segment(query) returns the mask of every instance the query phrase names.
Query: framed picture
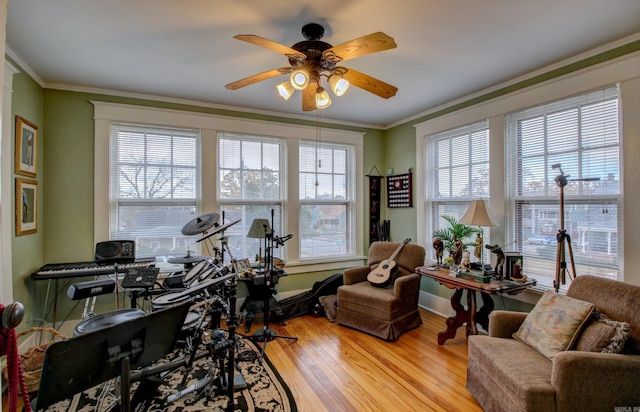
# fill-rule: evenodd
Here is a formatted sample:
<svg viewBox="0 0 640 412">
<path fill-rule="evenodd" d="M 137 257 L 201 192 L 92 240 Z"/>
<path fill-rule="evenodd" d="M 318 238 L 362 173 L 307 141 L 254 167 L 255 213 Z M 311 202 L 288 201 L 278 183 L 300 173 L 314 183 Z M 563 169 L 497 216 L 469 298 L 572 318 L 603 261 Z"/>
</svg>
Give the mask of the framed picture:
<svg viewBox="0 0 640 412">
<path fill-rule="evenodd" d="M 16 178 L 16 236 L 20 236 L 37 232 L 37 181 L 28 179 Z"/>
<path fill-rule="evenodd" d="M 36 178 L 36 159 L 38 139 L 37 132 L 37 126 L 23 118 L 19 116 L 16 116 L 16 131 L 15 154 L 15 173 Z"/>
<path fill-rule="evenodd" d="M 242 273 L 251 273 L 251 261 L 247 258 L 243 259 L 240 259 L 236 260 L 236 270 L 239 274 Z"/>
</svg>

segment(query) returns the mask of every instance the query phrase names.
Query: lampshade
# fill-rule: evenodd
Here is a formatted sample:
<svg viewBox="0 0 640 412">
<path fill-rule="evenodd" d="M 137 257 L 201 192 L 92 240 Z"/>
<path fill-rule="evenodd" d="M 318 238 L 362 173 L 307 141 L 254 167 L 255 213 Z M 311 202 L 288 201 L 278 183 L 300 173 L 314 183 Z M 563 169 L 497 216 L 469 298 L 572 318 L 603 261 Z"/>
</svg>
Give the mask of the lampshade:
<svg viewBox="0 0 640 412">
<path fill-rule="evenodd" d="M 309 75 L 303 70 L 295 70 L 290 77 L 290 83 L 295 89 L 300 90 L 304 90 L 308 86 L 309 82 Z"/>
<path fill-rule="evenodd" d="M 322 87 L 318 87 L 316 91 L 315 99 L 316 103 L 316 107 L 320 109 L 325 108 L 330 106 L 332 102 L 326 90 Z"/>
<path fill-rule="evenodd" d="M 489 211 L 486 207 L 484 200 L 473 200 L 469 208 L 463 216 L 458 222 L 467 225 L 478 226 L 483 227 L 498 226 L 495 220 Z"/>
<path fill-rule="evenodd" d="M 285 101 L 287 100 L 294 94 L 295 90 L 291 83 L 287 81 L 280 84 L 276 86 L 276 88 L 279 94 Z"/>
<path fill-rule="evenodd" d="M 252 223 L 249 231 L 247 235 L 248 238 L 264 238 L 266 232 L 270 231 L 270 224 L 268 219 L 263 219 L 257 218 L 259 219 L 254 219 Z"/>
<path fill-rule="evenodd" d="M 331 89 L 336 96 L 339 97 L 345 94 L 351 84 L 347 80 L 343 78 L 342 74 L 336 72 L 327 79 Z"/>
</svg>

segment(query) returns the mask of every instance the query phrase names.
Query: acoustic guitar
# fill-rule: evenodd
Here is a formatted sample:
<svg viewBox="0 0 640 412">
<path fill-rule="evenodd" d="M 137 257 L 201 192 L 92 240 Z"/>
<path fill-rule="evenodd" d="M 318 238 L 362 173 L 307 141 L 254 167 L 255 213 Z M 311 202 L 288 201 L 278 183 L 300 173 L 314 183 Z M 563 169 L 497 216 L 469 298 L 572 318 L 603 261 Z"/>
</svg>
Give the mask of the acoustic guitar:
<svg viewBox="0 0 640 412">
<path fill-rule="evenodd" d="M 391 283 L 393 274 L 397 271 L 398 267 L 394 260 L 405 244 L 409 243 L 412 239 L 408 238 L 403 241 L 389 258 L 380 262 L 380 264 L 367 275 L 367 279 L 373 286 L 380 287 L 386 287 Z"/>
</svg>

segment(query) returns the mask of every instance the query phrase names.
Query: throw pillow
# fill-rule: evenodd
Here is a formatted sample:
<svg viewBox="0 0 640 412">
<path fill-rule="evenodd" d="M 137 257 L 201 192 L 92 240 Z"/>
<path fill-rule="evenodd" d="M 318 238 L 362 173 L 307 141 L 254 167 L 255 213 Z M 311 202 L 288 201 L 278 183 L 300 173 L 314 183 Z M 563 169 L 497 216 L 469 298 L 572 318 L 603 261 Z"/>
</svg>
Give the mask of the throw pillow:
<svg viewBox="0 0 640 412">
<path fill-rule="evenodd" d="M 335 322 L 336 318 L 337 310 L 336 311 L 337 294 L 333 295 L 322 296 L 318 298 L 318 299 L 324 311 L 325 315 L 330 322 Z"/>
<path fill-rule="evenodd" d="M 545 356 L 550 359 L 559 352 L 567 350 L 573 343 L 578 333 L 589 317 L 594 308 L 594 304 L 555 293 L 551 291 L 546 291 L 532 310 L 527 316 L 525 320 L 513 337 L 525 343 L 538 351 Z"/>
<path fill-rule="evenodd" d="M 631 333 L 630 323 L 614 321 L 596 309 L 593 314 L 591 321 L 587 324 L 576 343 L 575 350 L 582 351 L 610 353 L 621 353 L 627 340 Z"/>
</svg>

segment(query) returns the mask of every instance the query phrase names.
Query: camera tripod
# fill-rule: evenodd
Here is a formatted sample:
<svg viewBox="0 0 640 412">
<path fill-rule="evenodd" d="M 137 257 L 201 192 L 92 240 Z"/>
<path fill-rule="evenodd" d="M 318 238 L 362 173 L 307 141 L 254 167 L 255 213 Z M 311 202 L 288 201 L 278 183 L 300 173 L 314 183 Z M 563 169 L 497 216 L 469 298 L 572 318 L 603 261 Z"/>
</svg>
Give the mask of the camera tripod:
<svg viewBox="0 0 640 412">
<path fill-rule="evenodd" d="M 560 207 L 560 215 L 559 220 L 560 224 L 560 228 L 556 236 L 557 242 L 556 273 L 555 272 L 554 288 L 557 294 L 561 285 L 566 284 L 566 275 L 568 271 L 566 257 L 566 251 L 568 250 L 571 267 L 569 274 L 572 281 L 576 275 L 576 271 L 574 257 L 571 242 L 571 238 L 565 229 L 564 208 L 564 188 L 567 184 L 569 175 L 565 175 L 561 168 L 561 163 L 551 165 L 552 169 L 559 169 L 560 174 L 553 179 L 560 191 L 560 197 L 559 201 Z M 571 179 L 571 181 L 597 181 L 601 178 L 584 178 L 582 179 Z"/>
</svg>

